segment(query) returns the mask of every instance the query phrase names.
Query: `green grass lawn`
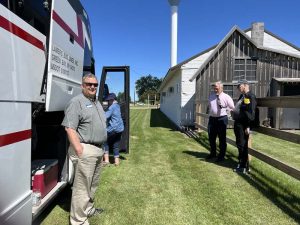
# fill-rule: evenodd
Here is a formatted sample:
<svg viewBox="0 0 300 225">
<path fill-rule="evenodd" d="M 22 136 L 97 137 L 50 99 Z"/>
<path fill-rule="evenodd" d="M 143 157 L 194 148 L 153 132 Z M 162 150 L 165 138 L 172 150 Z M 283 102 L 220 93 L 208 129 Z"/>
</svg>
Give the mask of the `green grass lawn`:
<svg viewBox="0 0 300 225">
<path fill-rule="evenodd" d="M 300 169 L 300 145 L 266 135 L 255 132 L 254 132 L 252 136 L 252 147 L 257 150 L 277 159 L 290 165 L 296 168 Z M 235 140 L 233 129 L 228 129 L 228 135 L 231 139 Z"/>
<path fill-rule="evenodd" d="M 122 154 L 124 158 L 119 167 L 105 167 L 102 174 L 102 180 L 96 195 L 96 205 L 105 209 L 104 213 L 98 217 L 90 220 L 91 225 L 182 225 L 217 224 L 240 225 L 249 224 L 257 225 L 300 224 L 300 182 L 254 158 L 251 162 L 251 175 L 239 175 L 233 172 L 232 168 L 236 165 L 236 155 L 237 151 L 235 147 L 228 145 L 228 153 L 225 162 L 218 164 L 204 159 L 208 154 L 208 142 L 206 133 L 202 133 L 196 141 L 177 131 L 157 109 L 131 109 L 130 114 L 131 121 L 130 138 L 130 154 Z M 47 212 L 42 224 L 47 225 L 61 225 L 68 224 L 70 197 L 70 191 L 65 191 L 52 205 Z"/>
</svg>

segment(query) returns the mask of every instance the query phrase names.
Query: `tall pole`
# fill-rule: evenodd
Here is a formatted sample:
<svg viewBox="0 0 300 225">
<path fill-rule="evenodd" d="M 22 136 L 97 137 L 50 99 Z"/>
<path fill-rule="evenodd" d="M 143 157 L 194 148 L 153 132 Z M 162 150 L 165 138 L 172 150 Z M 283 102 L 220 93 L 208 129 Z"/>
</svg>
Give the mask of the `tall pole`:
<svg viewBox="0 0 300 225">
<path fill-rule="evenodd" d="M 177 63 L 177 37 L 178 19 L 178 7 L 180 0 L 168 0 L 170 5 L 171 5 L 171 67 L 175 66 Z"/>
<path fill-rule="evenodd" d="M 134 87 L 134 107 L 135 105 L 135 93 L 136 89 Z"/>
</svg>

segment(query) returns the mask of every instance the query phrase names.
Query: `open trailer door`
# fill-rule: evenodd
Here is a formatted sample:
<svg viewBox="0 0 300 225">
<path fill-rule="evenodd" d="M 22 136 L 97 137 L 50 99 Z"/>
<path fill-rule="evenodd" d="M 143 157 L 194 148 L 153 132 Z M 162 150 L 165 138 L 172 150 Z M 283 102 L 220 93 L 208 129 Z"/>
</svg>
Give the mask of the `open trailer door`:
<svg viewBox="0 0 300 225">
<path fill-rule="evenodd" d="M 49 47 L 48 68 L 46 92 L 46 111 L 59 111 L 64 110 L 67 102 L 73 97 L 81 93 L 81 81 L 85 70 L 92 72 L 94 72 L 94 68 L 90 28 L 88 17 L 79 0 L 66 1 L 58 0 L 53 0 L 52 2 L 51 19 L 49 41 Z"/>
<path fill-rule="evenodd" d="M 119 104 L 121 109 L 121 113 L 124 124 L 124 130 L 122 134 L 120 147 L 120 151 L 124 151 L 129 154 L 129 115 L 130 93 L 129 85 L 130 75 L 130 66 L 105 66 L 102 70 L 100 86 L 98 98 L 102 104 L 104 109 L 107 107 L 107 103 L 104 100 L 106 96 L 110 93 L 115 93 Z"/>
</svg>

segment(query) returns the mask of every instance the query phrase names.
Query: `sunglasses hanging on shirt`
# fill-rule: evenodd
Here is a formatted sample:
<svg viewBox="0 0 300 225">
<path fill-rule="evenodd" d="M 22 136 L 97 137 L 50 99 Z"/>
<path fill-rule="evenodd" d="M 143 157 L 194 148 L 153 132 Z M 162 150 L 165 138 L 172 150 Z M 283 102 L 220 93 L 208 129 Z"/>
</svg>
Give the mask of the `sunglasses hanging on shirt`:
<svg viewBox="0 0 300 225">
<path fill-rule="evenodd" d="M 221 101 L 219 97 L 219 95 L 217 95 L 217 103 L 220 109 L 225 108 L 227 107 L 223 107 Z"/>
</svg>

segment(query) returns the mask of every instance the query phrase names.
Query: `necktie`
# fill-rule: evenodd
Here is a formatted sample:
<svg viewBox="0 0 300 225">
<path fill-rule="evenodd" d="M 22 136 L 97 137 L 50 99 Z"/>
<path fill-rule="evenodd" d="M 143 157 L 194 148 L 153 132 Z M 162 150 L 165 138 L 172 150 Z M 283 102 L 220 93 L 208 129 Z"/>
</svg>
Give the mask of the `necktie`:
<svg viewBox="0 0 300 225">
<path fill-rule="evenodd" d="M 219 108 L 223 108 L 220 100 L 219 95 L 217 95 L 217 103 L 219 107 Z"/>
</svg>

